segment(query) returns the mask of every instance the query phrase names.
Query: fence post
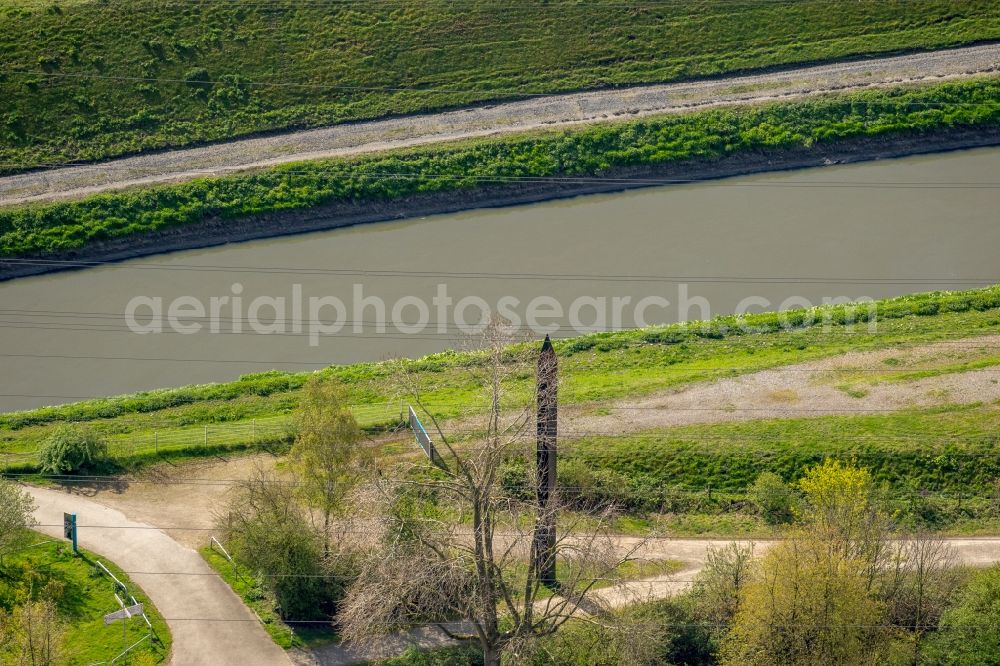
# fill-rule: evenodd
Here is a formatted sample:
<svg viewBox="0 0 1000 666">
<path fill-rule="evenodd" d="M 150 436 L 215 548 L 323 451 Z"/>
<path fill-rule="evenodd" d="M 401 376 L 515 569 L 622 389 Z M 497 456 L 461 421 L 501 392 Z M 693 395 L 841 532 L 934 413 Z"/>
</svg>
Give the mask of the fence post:
<svg viewBox="0 0 1000 666">
<path fill-rule="evenodd" d="M 158 456 L 158 432 L 154 430 L 153 436 L 154 442 L 154 451 Z"/>
</svg>

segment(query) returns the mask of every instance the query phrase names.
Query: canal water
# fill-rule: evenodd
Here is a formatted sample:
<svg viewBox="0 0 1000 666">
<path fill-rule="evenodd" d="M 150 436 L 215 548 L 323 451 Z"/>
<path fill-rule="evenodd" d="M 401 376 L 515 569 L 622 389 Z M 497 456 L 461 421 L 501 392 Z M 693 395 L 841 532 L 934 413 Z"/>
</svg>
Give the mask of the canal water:
<svg viewBox="0 0 1000 666">
<path fill-rule="evenodd" d="M 370 225 L 149 257 L 93 269 L 27 278 L 0 284 L 0 410 L 6 411 L 144 389 L 229 380 L 245 373 L 271 369 L 306 370 L 329 364 L 418 355 L 463 345 L 486 309 L 500 310 L 536 331 L 562 337 L 586 330 L 616 328 L 728 313 L 823 303 L 824 299 L 879 297 L 936 289 L 962 289 L 1000 281 L 1000 148 L 966 151 L 661 187 Z"/>
</svg>

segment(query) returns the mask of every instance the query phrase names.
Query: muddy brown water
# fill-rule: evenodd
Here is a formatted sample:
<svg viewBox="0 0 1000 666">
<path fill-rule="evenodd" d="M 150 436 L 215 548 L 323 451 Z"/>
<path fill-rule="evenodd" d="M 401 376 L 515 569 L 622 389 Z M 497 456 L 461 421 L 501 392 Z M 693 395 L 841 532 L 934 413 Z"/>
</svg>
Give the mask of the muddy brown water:
<svg viewBox="0 0 1000 666">
<path fill-rule="evenodd" d="M 308 370 L 327 364 L 381 359 L 394 355 L 416 356 L 464 344 L 458 316 L 471 325 L 480 318 L 478 298 L 494 309 L 502 302 L 525 323 L 532 308 L 538 325 L 558 326 L 552 334 L 563 337 L 585 329 L 635 326 L 639 314 L 649 324 L 732 312 L 740 306 L 749 311 L 822 302 L 826 298 L 875 298 L 934 289 L 962 289 L 1000 281 L 1000 147 L 678 185 L 363 226 L 142 258 L 99 268 L 19 279 L 0 285 L 0 410 L 7 411 L 150 388 L 235 379 L 240 374 L 271 369 Z M 161 299 L 164 333 L 131 332 L 123 313 L 134 298 Z M 310 339 L 310 299 L 339 299 L 345 311 L 316 300 L 322 322 L 345 321 L 341 331 Z M 197 333 L 172 331 L 167 315 L 173 302 L 182 325 L 203 324 Z M 218 299 L 217 333 L 197 313 L 199 303 L 210 317 L 213 296 Z M 427 326 L 415 334 L 394 324 L 415 324 L 422 316 L 417 301 L 425 303 Z M 373 303 L 362 304 L 356 290 L 385 304 L 384 318 Z M 137 311 L 137 322 L 150 323 L 152 311 L 144 306 Z M 255 298 L 259 310 L 254 331 L 249 316 Z M 284 302 L 284 315 L 275 323 L 274 305 Z M 233 296 L 243 301 L 234 318 Z M 451 303 L 438 298 L 443 287 Z"/>
</svg>

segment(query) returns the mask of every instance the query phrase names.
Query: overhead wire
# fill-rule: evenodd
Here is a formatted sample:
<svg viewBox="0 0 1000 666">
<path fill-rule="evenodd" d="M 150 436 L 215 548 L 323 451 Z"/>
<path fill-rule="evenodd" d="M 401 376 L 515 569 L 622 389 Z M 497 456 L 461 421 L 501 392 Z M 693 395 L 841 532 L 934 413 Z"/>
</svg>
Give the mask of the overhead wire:
<svg viewBox="0 0 1000 666">
<path fill-rule="evenodd" d="M 750 283 L 807 284 L 818 283 L 878 285 L 925 284 L 932 282 L 960 282 L 990 285 L 1000 283 L 1000 276 L 970 277 L 965 276 L 952 278 L 947 276 L 919 277 L 789 276 L 719 275 L 684 275 L 608 273 L 568 273 L 534 272 L 418 270 L 234 265 L 145 262 L 138 263 L 107 260 L 98 261 L 21 258 L 0 258 L 0 263 L 77 267 L 116 266 L 133 270 L 155 270 L 201 272 L 241 272 L 271 274 L 293 274 L 340 275 L 366 277 L 404 277 L 411 278 L 428 277 L 485 278 L 506 280 L 520 278 L 528 279 L 597 281 L 715 283 Z M 868 305 L 862 301 L 849 305 Z"/>
</svg>

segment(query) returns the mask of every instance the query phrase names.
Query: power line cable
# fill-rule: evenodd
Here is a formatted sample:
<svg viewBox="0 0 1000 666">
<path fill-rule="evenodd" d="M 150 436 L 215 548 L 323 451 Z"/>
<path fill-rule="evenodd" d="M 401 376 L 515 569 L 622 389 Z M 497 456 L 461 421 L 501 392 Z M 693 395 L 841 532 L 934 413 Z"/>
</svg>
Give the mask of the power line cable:
<svg viewBox="0 0 1000 666">
<path fill-rule="evenodd" d="M 146 362 L 177 362 L 259 364 L 274 365 L 304 365 L 325 368 L 342 367 L 329 361 L 307 361 L 287 360 L 198 358 L 186 357 L 146 357 L 83 355 L 32 353 L 0 353 L 0 358 L 14 358 Z M 709 371 L 711 374 L 722 375 L 722 378 L 736 378 L 744 374 L 754 374 L 759 372 L 776 373 L 817 374 L 863 374 L 868 373 L 872 375 L 917 374 L 927 371 L 934 371 L 936 368 L 906 368 L 890 367 L 875 369 L 860 369 L 846 366 L 835 368 L 757 368 L 753 369 L 727 368 Z M 668 366 L 660 370 L 666 374 L 693 374 L 707 371 Z M 990 374 L 995 371 L 985 368 L 973 368 L 967 371 Z M 99 397 L 111 399 L 119 396 L 104 395 Z M 571 409 L 578 407 L 572 404 L 567 407 Z M 588 407 L 578 406 L 582 410 Z M 964 371 L 954 371 L 957 374 Z"/>
<path fill-rule="evenodd" d="M 117 486 L 146 485 L 165 486 L 234 487 L 247 483 L 247 479 L 175 478 L 127 478 L 108 476 L 90 476 L 20 473 L 0 473 L 2 477 L 16 480 L 29 481 L 41 479 L 61 484 L 103 484 Z M 606 488 L 558 484 L 559 492 L 568 491 L 575 495 L 589 493 L 612 496 L 617 491 L 632 498 L 655 499 L 666 499 L 678 495 L 704 497 L 709 494 L 725 499 L 732 495 L 745 496 L 753 491 L 752 487 L 734 488 L 722 486 L 712 486 L 708 483 L 701 485 L 666 485 L 655 491 L 647 489 L 642 492 L 638 489 Z M 972 491 L 944 491 L 931 488 L 898 489 L 887 492 L 877 491 L 879 499 L 896 500 L 906 500 L 914 498 L 933 499 L 954 499 L 971 500 L 980 499 L 997 500 L 996 493 L 990 490 Z M 304 483 L 296 481 L 272 480 L 271 484 L 292 488 L 301 487 Z M 520 491 L 523 486 L 507 488 L 508 493 Z M 525 484 L 522 489 L 527 490 L 532 486 Z"/>
<path fill-rule="evenodd" d="M 94 525 L 78 523 L 78 529 L 111 530 L 144 530 L 167 531 L 214 532 L 220 531 L 215 527 L 173 526 L 130 525 Z M 689 541 L 692 539 L 679 539 L 675 537 L 651 535 L 647 536 L 613 535 L 607 535 L 612 538 L 620 538 L 642 542 L 677 541 Z M 531 529 L 524 532 L 514 532 L 494 531 L 494 536 L 505 538 L 531 538 Z M 337 533 L 369 536 L 377 530 L 349 530 L 339 529 Z M 39 523 L 35 527 L 54 528 L 63 528 L 63 523 L 55 524 Z M 704 540 L 709 541 L 748 541 L 753 540 L 748 538 L 740 539 L 733 539 L 718 538 Z M 1000 539 L 983 538 L 987 541 L 1000 541 Z M 905 541 L 905 536 L 896 540 Z"/>
<path fill-rule="evenodd" d="M 524 278 L 552 280 L 584 280 L 654 282 L 707 282 L 774 283 L 785 284 L 797 283 L 874 284 L 897 284 L 939 282 L 1000 283 L 1000 276 L 994 277 L 882 277 L 780 276 L 623 274 L 465 271 L 423 271 L 409 270 L 345 268 L 341 269 L 268 266 L 166 263 L 144 262 L 138 266 L 118 261 L 93 261 L 26 258 L 0 258 L 0 263 L 78 267 L 105 266 L 112 265 L 130 269 L 202 272 L 245 272 L 271 274 L 277 273 L 356 276 L 367 277 L 446 277 L 508 279 Z M 868 305 L 867 301 L 851 305 Z"/>
</svg>

